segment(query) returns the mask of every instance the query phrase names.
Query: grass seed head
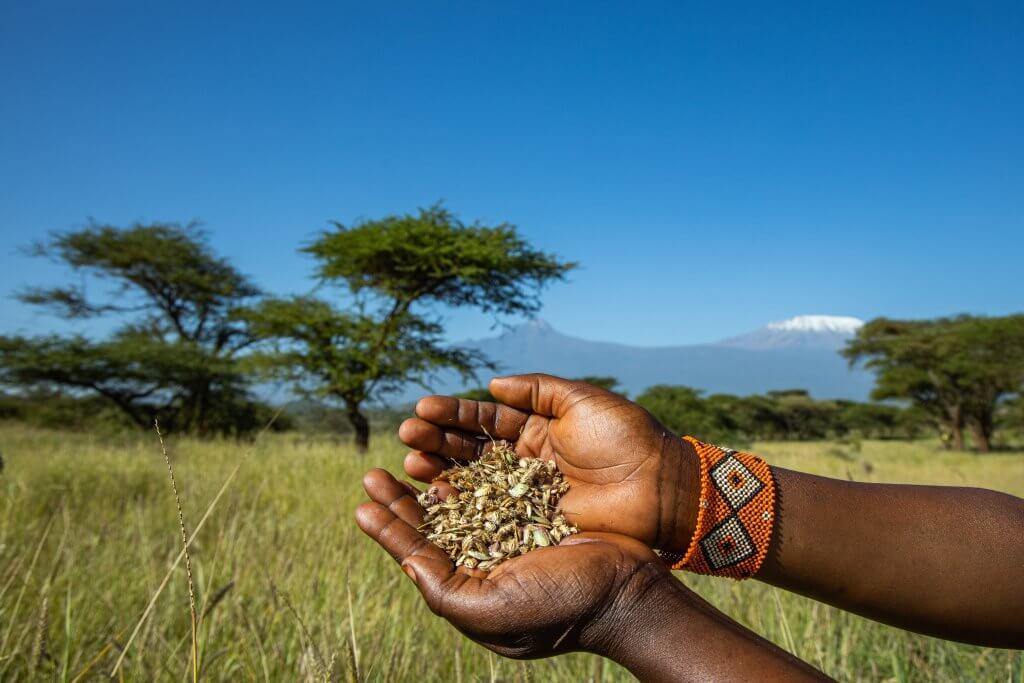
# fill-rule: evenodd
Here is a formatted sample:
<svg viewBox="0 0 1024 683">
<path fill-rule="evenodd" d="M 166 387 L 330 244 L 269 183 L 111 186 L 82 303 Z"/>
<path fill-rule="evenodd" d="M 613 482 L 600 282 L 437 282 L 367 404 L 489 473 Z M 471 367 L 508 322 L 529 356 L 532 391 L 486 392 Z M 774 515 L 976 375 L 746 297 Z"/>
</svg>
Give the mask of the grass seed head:
<svg viewBox="0 0 1024 683">
<path fill-rule="evenodd" d="M 499 440 L 488 453 L 473 462 L 453 467 L 445 475 L 455 492 L 442 501 L 433 488 L 419 496 L 419 502 L 427 511 L 420 529 L 430 541 L 442 548 L 458 566 L 490 570 L 502 562 L 540 547 L 556 545 L 565 537 L 577 531 L 557 508 L 558 500 L 569 488 L 553 461 L 518 457 L 509 443 Z"/>
</svg>

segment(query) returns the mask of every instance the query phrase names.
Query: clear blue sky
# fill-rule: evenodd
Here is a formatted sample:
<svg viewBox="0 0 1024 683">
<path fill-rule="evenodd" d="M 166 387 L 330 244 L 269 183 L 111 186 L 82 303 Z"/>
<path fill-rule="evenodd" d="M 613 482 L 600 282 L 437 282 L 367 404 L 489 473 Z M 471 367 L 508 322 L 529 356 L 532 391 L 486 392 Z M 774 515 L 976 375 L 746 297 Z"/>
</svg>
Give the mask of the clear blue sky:
<svg viewBox="0 0 1024 683">
<path fill-rule="evenodd" d="M 962 312 L 1000 314 L 1024 308 L 1024 4 L 1014 3 L 756 3 L 683 7 L 682 3 L 332 3 L 297 9 L 242 3 L 5 2 L 0 10 L 0 330 L 44 331 L 56 323 L 6 298 L 19 285 L 60 282 L 61 271 L 17 253 L 18 245 L 85 221 L 203 220 L 215 245 L 271 292 L 307 291 L 311 264 L 294 250 L 335 218 L 344 222 L 414 209 L 442 199 L 465 220 L 512 221 L 538 246 L 583 263 L 571 282 L 548 290 L 542 315 L 558 329 L 585 337 L 643 344 L 683 343 L 724 337 L 799 313 L 921 317 Z M 450 317 L 453 339 L 489 335 L 489 318 L 461 312 Z"/>
</svg>

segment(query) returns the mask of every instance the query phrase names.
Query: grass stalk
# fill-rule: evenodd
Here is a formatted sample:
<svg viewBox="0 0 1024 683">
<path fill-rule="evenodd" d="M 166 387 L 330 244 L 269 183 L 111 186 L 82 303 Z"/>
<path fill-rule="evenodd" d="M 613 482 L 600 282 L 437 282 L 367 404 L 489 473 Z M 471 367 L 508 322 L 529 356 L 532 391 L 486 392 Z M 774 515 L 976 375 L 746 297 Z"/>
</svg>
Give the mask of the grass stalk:
<svg viewBox="0 0 1024 683">
<path fill-rule="evenodd" d="M 794 640 L 786 613 L 779 596 L 779 590 L 773 587 L 770 589 L 778 612 L 780 622 L 780 626 L 786 645 L 786 649 L 795 656 L 800 656 L 797 652 Z"/>
<path fill-rule="evenodd" d="M 199 678 L 198 623 L 191 559 L 188 549 L 189 539 L 184 521 L 180 497 L 176 483 L 170 458 L 157 420 L 154 420 L 154 426 L 166 465 L 177 511 L 182 544 L 182 552 L 184 553 L 188 591 L 191 622 L 191 637 L 192 647 L 191 651 L 193 683 L 197 683 Z"/>
<path fill-rule="evenodd" d="M 43 663 L 49 656 L 47 649 L 48 645 L 48 619 L 49 597 L 49 584 L 43 586 L 42 596 L 39 613 L 37 620 L 35 637 L 33 641 L 30 662 L 31 669 L 34 675 L 39 675 L 41 671 Z"/>
<path fill-rule="evenodd" d="M 351 660 L 351 673 L 354 683 L 361 683 L 361 675 L 359 665 L 359 654 L 356 636 L 355 625 L 355 618 L 352 600 L 350 578 L 350 572 L 346 572 L 346 593 L 350 628 L 348 653 Z"/>
</svg>

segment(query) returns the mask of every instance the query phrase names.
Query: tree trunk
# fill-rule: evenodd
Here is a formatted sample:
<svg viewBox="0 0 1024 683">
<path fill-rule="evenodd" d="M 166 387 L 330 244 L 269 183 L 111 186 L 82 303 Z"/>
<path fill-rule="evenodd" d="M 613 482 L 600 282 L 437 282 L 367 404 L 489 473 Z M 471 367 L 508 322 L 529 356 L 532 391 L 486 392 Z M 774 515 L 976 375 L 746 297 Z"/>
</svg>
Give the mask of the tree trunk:
<svg viewBox="0 0 1024 683">
<path fill-rule="evenodd" d="M 982 421 L 976 420 L 971 420 L 969 424 L 975 448 L 981 453 L 989 453 L 991 450 L 991 435 L 992 429 Z"/>
<path fill-rule="evenodd" d="M 368 419 L 360 412 L 358 405 L 349 405 L 347 412 L 347 416 L 354 431 L 354 443 L 356 448 L 359 453 L 364 453 L 368 450 L 370 435 L 370 427 Z"/>
<path fill-rule="evenodd" d="M 209 426 L 208 421 L 209 403 L 208 399 L 209 393 L 209 382 L 206 382 L 196 390 L 193 397 L 194 404 L 193 417 L 193 427 L 196 433 L 201 438 L 206 438 L 209 434 Z"/>
<path fill-rule="evenodd" d="M 949 431 L 950 436 L 950 440 L 949 444 L 953 450 L 964 451 L 963 420 L 962 410 L 960 405 L 955 405 L 946 407 L 946 414 L 947 418 L 946 425 Z"/>
<path fill-rule="evenodd" d="M 961 451 L 965 450 L 964 445 L 963 430 L 962 426 L 958 424 L 950 425 L 951 441 L 952 450 Z"/>
</svg>

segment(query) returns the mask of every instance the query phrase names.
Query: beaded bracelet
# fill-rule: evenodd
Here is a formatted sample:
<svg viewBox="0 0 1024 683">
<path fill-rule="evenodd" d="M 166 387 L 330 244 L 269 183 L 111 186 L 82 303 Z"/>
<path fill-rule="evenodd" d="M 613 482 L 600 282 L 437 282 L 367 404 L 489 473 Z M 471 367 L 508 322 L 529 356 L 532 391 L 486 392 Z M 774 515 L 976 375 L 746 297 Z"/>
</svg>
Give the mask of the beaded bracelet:
<svg viewBox="0 0 1024 683">
<path fill-rule="evenodd" d="M 775 482 L 768 464 L 758 456 L 704 443 L 686 435 L 685 440 L 695 447 L 700 463 L 700 497 L 695 532 L 687 549 L 683 555 L 663 553 L 662 557 L 675 569 L 686 569 L 694 572 L 743 579 L 754 575 L 761 566 L 768 551 L 775 519 Z"/>
</svg>

